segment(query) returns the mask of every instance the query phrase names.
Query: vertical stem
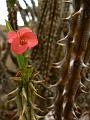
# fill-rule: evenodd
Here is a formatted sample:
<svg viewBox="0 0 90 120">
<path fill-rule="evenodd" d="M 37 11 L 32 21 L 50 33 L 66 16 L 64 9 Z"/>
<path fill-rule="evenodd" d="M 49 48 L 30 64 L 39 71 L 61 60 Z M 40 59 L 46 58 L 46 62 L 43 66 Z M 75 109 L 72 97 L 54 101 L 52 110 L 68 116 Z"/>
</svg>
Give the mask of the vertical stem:
<svg viewBox="0 0 90 120">
<path fill-rule="evenodd" d="M 13 30 L 17 30 L 18 26 L 17 25 L 17 11 L 15 5 L 16 4 L 16 0 L 6 0 L 8 13 L 8 19 L 13 29 Z"/>
<path fill-rule="evenodd" d="M 87 51 L 88 43 L 88 41 L 90 37 L 89 33 L 90 31 L 90 10 L 89 5 L 90 7 L 90 2 L 89 0 L 85 1 L 85 0 L 80 1 L 76 0 L 73 0 L 74 9 L 75 9 L 73 14 L 72 14 L 70 19 L 71 19 L 70 23 L 72 23 L 70 27 L 69 33 L 67 38 L 65 39 L 66 43 L 66 55 L 64 61 L 62 62 L 61 69 L 61 78 L 57 85 L 56 92 L 55 109 L 55 120 L 74 120 L 75 116 L 74 106 L 76 94 L 78 90 L 81 85 L 80 83 L 82 76 L 81 72 L 84 67 L 86 70 L 86 66 L 84 64 L 84 57 Z M 70 39 L 71 37 L 71 41 Z"/>
</svg>

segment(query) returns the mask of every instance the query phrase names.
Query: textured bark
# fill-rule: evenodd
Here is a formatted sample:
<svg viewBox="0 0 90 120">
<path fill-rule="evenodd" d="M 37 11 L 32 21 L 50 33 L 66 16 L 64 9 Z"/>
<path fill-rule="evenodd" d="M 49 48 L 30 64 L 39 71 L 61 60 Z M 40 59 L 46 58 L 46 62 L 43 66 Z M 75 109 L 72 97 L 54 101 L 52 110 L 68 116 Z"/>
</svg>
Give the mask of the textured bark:
<svg viewBox="0 0 90 120">
<path fill-rule="evenodd" d="M 42 78 L 44 78 L 46 79 L 50 77 L 51 79 L 52 69 L 52 64 L 53 62 L 57 62 L 61 57 L 62 53 L 61 52 L 62 48 L 61 47 L 57 45 L 57 41 L 61 38 L 62 28 L 63 30 L 64 24 L 66 22 L 62 22 L 61 18 L 63 17 L 67 17 L 69 5 L 69 3 L 67 3 L 67 12 L 65 8 L 65 2 L 64 4 L 63 0 L 40 0 L 39 3 L 39 12 L 40 16 L 38 16 L 39 23 L 37 33 L 39 41 L 39 45 L 35 48 L 34 49 L 32 53 L 32 60 L 35 61 L 37 69 L 40 71 Z M 64 13 L 65 11 L 65 15 Z"/>
</svg>

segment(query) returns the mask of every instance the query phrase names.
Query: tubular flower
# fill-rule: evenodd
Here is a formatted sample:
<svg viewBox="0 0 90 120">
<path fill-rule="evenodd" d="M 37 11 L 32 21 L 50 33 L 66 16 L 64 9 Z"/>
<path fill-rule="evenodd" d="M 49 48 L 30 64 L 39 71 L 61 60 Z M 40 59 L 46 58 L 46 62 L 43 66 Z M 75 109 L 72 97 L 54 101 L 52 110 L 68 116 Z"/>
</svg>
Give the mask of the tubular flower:
<svg viewBox="0 0 90 120">
<path fill-rule="evenodd" d="M 7 36 L 8 40 L 8 41 L 11 45 L 11 49 L 14 53 L 18 54 L 22 54 L 23 53 L 28 49 L 30 49 L 38 44 L 38 42 L 36 34 L 32 32 L 32 30 L 26 27 L 22 27 L 24 28 L 20 28 L 20 29 L 16 31 L 12 31 L 8 32 Z"/>
</svg>

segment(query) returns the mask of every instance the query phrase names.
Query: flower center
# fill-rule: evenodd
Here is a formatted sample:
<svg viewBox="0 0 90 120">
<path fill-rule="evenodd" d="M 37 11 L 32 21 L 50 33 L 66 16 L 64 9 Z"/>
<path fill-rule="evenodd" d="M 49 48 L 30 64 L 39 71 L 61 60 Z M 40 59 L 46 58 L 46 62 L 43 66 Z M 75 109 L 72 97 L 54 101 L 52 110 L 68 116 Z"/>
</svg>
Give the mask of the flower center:
<svg viewBox="0 0 90 120">
<path fill-rule="evenodd" d="M 27 40 L 25 39 L 20 39 L 20 44 L 23 45 L 27 43 Z"/>
</svg>

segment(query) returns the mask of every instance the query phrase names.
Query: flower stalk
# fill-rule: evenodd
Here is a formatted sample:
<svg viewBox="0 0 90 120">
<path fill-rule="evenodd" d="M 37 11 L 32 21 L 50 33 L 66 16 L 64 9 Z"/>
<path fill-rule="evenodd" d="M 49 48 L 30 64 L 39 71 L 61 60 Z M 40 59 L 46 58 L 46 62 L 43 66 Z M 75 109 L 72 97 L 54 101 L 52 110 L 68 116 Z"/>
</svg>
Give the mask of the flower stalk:
<svg viewBox="0 0 90 120">
<path fill-rule="evenodd" d="M 8 34 L 8 41 L 11 45 L 11 48 L 14 53 L 16 53 L 16 56 L 20 71 L 19 72 L 16 76 L 17 82 L 16 100 L 17 106 L 18 116 L 19 120 L 37 120 L 41 117 L 36 114 L 37 109 L 38 110 L 40 110 L 35 103 L 35 99 L 37 95 L 39 96 L 36 89 L 37 83 L 34 82 L 36 78 L 36 72 L 32 66 L 30 65 L 29 64 L 28 58 L 29 58 L 28 56 L 30 55 L 28 49 L 32 48 L 33 47 L 38 43 L 37 39 L 35 35 L 32 31 L 25 27 L 26 28 L 22 28 L 16 32 L 15 31 L 11 31 L 12 29 L 12 28 L 9 23 L 10 22 L 6 21 L 6 25 L 10 31 Z M 24 50 L 24 45 L 27 48 L 25 49 Z M 13 47 L 14 45 L 14 49 Z M 18 36 L 19 35 L 21 36 Z M 13 95 L 13 92 L 12 93 Z"/>
</svg>

